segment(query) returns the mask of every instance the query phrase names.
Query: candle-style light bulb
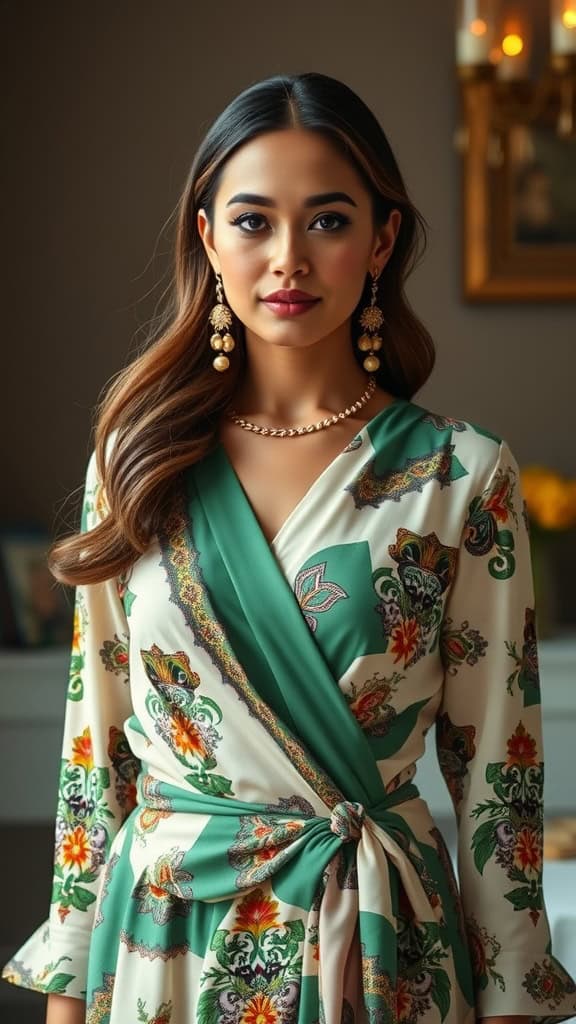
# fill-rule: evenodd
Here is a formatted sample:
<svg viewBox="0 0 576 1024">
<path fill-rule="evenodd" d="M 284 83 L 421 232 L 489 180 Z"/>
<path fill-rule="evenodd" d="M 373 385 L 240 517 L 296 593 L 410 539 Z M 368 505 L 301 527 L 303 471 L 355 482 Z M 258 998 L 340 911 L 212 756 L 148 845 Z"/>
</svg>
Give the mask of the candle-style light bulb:
<svg viewBox="0 0 576 1024">
<path fill-rule="evenodd" d="M 456 38 L 456 55 L 457 65 L 461 68 L 472 68 L 476 66 L 486 65 L 490 63 L 490 55 L 493 45 L 495 0 L 460 0 L 457 19 Z"/>
<path fill-rule="evenodd" d="M 522 11 L 515 2 L 504 5 L 499 26 L 500 56 L 497 66 L 497 77 L 502 80 L 509 81 L 526 79 L 529 74 L 530 45 L 528 25 Z"/>
<path fill-rule="evenodd" d="M 550 11 L 550 48 L 553 56 L 565 56 L 576 53 L 576 0 L 552 0 Z"/>
</svg>

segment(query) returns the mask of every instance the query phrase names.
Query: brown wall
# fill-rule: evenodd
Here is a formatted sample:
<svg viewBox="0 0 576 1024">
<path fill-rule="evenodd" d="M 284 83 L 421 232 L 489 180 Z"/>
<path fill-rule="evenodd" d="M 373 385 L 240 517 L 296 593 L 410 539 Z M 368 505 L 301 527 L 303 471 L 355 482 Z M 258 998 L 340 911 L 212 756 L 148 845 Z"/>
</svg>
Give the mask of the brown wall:
<svg viewBox="0 0 576 1024">
<path fill-rule="evenodd" d="M 543 460 L 576 475 L 573 438 L 576 318 L 574 305 L 470 306 L 460 299 L 459 168 L 452 144 L 457 108 L 453 60 L 453 14 L 450 2 L 361 0 L 353 5 L 328 2 L 195 3 L 190 0 L 44 4 L 6 0 L 1 6 L 5 43 L 4 75 L 6 154 L 2 167 L 4 285 L 2 358 L 4 367 L 1 410 L 3 482 L 0 498 L 0 524 L 34 518 L 51 529 L 65 496 L 81 483 L 87 457 L 92 408 L 106 382 L 124 363 L 136 332 L 152 314 L 169 261 L 169 234 L 160 230 L 174 206 L 196 144 L 206 126 L 232 96 L 254 80 L 281 71 L 318 70 L 344 79 L 369 103 L 387 130 L 414 198 L 430 224 L 430 247 L 409 288 L 413 303 L 434 334 L 438 349 L 437 370 L 417 399 L 442 412 L 481 423 L 508 438 L 520 461 Z"/>
</svg>

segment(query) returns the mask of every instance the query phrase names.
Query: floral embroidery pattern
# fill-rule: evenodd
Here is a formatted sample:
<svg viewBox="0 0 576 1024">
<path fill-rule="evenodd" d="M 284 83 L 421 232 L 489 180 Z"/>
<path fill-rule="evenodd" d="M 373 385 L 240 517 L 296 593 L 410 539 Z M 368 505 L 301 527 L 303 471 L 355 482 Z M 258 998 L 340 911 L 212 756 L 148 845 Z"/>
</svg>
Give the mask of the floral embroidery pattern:
<svg viewBox="0 0 576 1024">
<path fill-rule="evenodd" d="M 498 763 L 490 763 L 486 770 L 486 781 L 493 787 L 496 798 L 478 803 L 471 815 L 477 818 L 488 814 L 488 819 L 477 828 L 472 838 L 472 848 L 476 867 L 481 874 L 486 863 L 493 856 L 511 881 L 521 885 L 504 894 L 517 911 L 528 909 L 531 920 L 536 924 L 543 906 L 541 877 L 542 869 L 542 819 L 541 796 L 543 781 L 543 765 L 536 760 L 536 742 L 520 722 L 507 743 L 507 761 Z"/>
<path fill-rule="evenodd" d="M 441 431 L 451 428 L 454 432 L 462 432 L 467 429 L 465 423 L 456 419 L 431 412 L 427 412 L 422 418 L 422 423 L 430 423 L 436 430 Z"/>
<path fill-rule="evenodd" d="M 442 545 L 434 533 L 421 536 L 399 527 L 395 544 L 389 546 L 389 554 L 398 564 L 398 579 L 394 578 L 393 569 L 383 568 L 373 573 L 374 586 L 381 599 L 375 610 L 381 617 L 382 630 L 396 662 L 402 661 L 405 669 L 436 648 L 442 618 L 443 596 L 453 580 L 457 561 L 457 549 Z"/>
<path fill-rule="evenodd" d="M 133 890 L 132 895 L 137 902 L 139 914 L 150 914 L 156 924 L 163 925 L 177 916 L 186 916 L 190 913 L 193 894 L 191 883 L 193 875 L 180 867 L 186 851 L 174 848 L 158 858 L 155 863 L 146 869 L 143 879 Z"/>
<path fill-rule="evenodd" d="M 433 922 L 419 923 L 414 917 L 404 896 L 401 900 L 401 911 L 398 923 L 398 939 L 399 947 L 396 1007 L 398 1021 L 408 1024 L 416 1024 L 418 1018 L 431 1010 L 432 1005 L 436 1006 L 443 1021 L 449 1012 L 451 985 L 448 975 L 441 965 L 442 960 L 447 958 L 446 947 L 441 926 Z"/>
<path fill-rule="evenodd" d="M 121 929 L 119 933 L 119 940 L 126 948 L 129 953 L 136 952 L 140 958 L 152 961 L 159 959 L 160 961 L 167 962 L 181 956 L 185 956 L 190 950 L 190 945 L 188 941 L 174 944 L 168 941 L 163 937 L 161 943 L 150 945 L 138 940 L 127 932 L 126 929 Z"/>
<path fill-rule="evenodd" d="M 535 617 L 534 609 L 526 608 L 525 613 L 525 621 L 521 656 L 518 654 L 516 642 L 505 641 L 506 650 L 516 665 L 516 670 L 507 678 L 507 691 L 512 695 L 514 682 L 516 682 L 523 693 L 524 707 L 540 703 L 539 669 Z"/>
<path fill-rule="evenodd" d="M 440 767 L 456 809 L 461 802 L 464 794 L 464 783 L 468 770 L 468 765 L 475 755 L 476 751 L 474 741 L 476 730 L 473 725 L 456 726 L 446 712 L 436 716 L 436 742 Z"/>
<path fill-rule="evenodd" d="M 85 886 L 96 881 L 100 866 L 104 862 L 109 846 L 109 819 L 114 817 L 103 796 L 110 785 L 109 770 L 94 766 L 90 729 L 86 727 L 72 742 L 73 753 L 69 761 L 63 760 L 61 765 L 58 806 L 56 822 L 56 851 L 52 902 L 58 904 L 59 920 L 64 921 L 72 907 L 79 911 L 86 911 L 96 898 L 95 894 Z"/>
<path fill-rule="evenodd" d="M 361 435 L 356 435 L 343 450 L 343 453 L 347 453 L 352 452 L 360 448 L 363 442 Z"/>
<path fill-rule="evenodd" d="M 244 671 L 234 655 L 221 624 L 217 619 L 209 601 L 191 531 L 191 521 L 187 515 L 183 494 L 168 518 L 164 532 L 158 534 L 163 553 L 161 563 L 165 568 L 172 591 L 172 599 L 193 631 L 196 641 L 206 651 L 221 673 L 223 681 L 232 686 L 249 711 L 263 726 L 304 778 L 328 806 L 341 800 L 341 794 L 310 754 L 281 723 L 278 717 L 250 685 Z"/>
<path fill-rule="evenodd" d="M 279 868 L 294 853 L 290 849 L 291 845 L 304 828 L 304 820 L 286 820 L 271 816 L 254 815 L 240 815 L 241 826 L 228 852 L 228 858 L 231 866 L 239 872 L 236 882 L 237 887 L 242 889 L 263 881 L 276 872 Z"/>
<path fill-rule="evenodd" d="M 115 773 L 115 790 L 116 798 L 122 813 L 122 820 L 128 816 L 137 804 L 137 796 L 136 783 L 140 769 L 140 761 L 132 752 L 127 739 L 123 731 L 114 726 L 110 726 L 109 733 L 108 754 Z"/>
<path fill-rule="evenodd" d="M 26 968 L 22 962 L 16 959 L 11 960 L 4 970 L 2 978 L 10 983 L 28 988 L 47 994 L 65 994 L 68 985 L 76 976 L 58 971 L 58 967 L 65 961 L 71 961 L 71 957 L 63 955 L 55 962 L 48 963 L 35 976 L 30 968 Z M 45 980 L 52 975 L 49 981 Z"/>
<path fill-rule="evenodd" d="M 86 1024 L 108 1024 L 111 1009 L 115 978 L 114 974 L 106 972 L 102 976 L 103 980 L 103 984 L 94 990 L 91 998 L 87 1006 Z"/>
<path fill-rule="evenodd" d="M 146 1002 L 140 998 L 137 1001 L 137 1006 L 138 1014 L 137 1021 L 143 1024 L 170 1024 L 172 1013 L 172 1001 L 163 1002 L 156 1010 L 152 1017 L 146 1011 Z"/>
<path fill-rule="evenodd" d="M 308 624 L 313 632 L 316 631 L 318 622 L 317 615 L 328 610 L 339 600 L 348 598 L 346 591 L 336 583 L 325 580 L 324 575 L 326 568 L 326 561 L 302 570 L 298 574 L 295 579 L 294 592 Z"/>
<path fill-rule="evenodd" d="M 435 825 L 429 832 L 429 833 L 435 844 L 438 857 L 442 865 L 446 882 L 447 882 L 451 900 L 452 908 L 456 911 L 458 934 L 463 947 L 466 943 L 466 926 L 461 897 L 451 857 L 442 834 Z"/>
<path fill-rule="evenodd" d="M 106 863 L 102 879 L 101 888 L 96 910 L 94 921 L 94 928 L 100 926 L 104 920 L 104 916 L 102 912 L 102 906 L 108 894 L 113 873 L 116 866 L 120 859 L 119 855 L 115 853 L 109 857 Z"/>
<path fill-rule="evenodd" d="M 471 627 L 468 620 L 463 621 L 459 627 L 455 627 L 452 618 L 446 616 L 442 624 L 440 638 L 440 653 L 444 669 L 449 675 L 455 675 L 462 664 L 473 666 L 478 663 L 479 658 L 484 657 L 489 643 L 483 638 L 478 630 Z"/>
<path fill-rule="evenodd" d="M 369 735 L 381 737 L 387 734 L 393 721 L 396 717 L 396 712 L 392 704 L 386 702 L 397 692 L 399 682 L 405 677 L 395 672 L 390 679 L 377 673 L 358 687 L 351 681 L 349 690 L 344 695 L 350 709 L 364 731 Z"/>
<path fill-rule="evenodd" d="M 143 807 L 136 817 L 134 824 L 134 834 L 140 845 L 146 846 L 146 836 L 155 831 L 160 821 L 171 816 L 172 812 L 172 804 L 169 798 L 160 791 L 161 783 L 146 772 L 138 777 L 137 786 L 141 787 Z"/>
<path fill-rule="evenodd" d="M 210 947 L 215 953 L 218 966 L 211 967 L 202 974 L 201 985 L 211 984 L 202 993 L 198 1002 L 197 1017 L 198 1024 L 222 1024 L 229 1019 L 247 1024 L 295 1024 L 299 1002 L 302 965 L 301 947 L 305 937 L 305 930 L 302 920 L 280 921 L 278 915 L 279 904 L 276 900 L 266 897 L 262 889 L 255 889 L 238 904 L 233 929 L 219 929 L 214 933 Z"/>
<path fill-rule="evenodd" d="M 381 476 L 375 471 L 376 459 L 371 459 L 365 464 L 356 480 L 344 489 L 352 494 L 355 507 L 361 509 L 367 506 L 377 508 L 385 501 L 399 502 L 404 495 L 415 491 L 421 493 L 424 485 L 434 480 L 438 481 L 441 488 L 451 484 L 452 456 L 454 445 L 444 444 L 426 455 L 405 459 L 404 466 L 400 469 L 386 470 Z"/>
<path fill-rule="evenodd" d="M 387 1024 L 395 1019 L 395 1004 L 396 994 L 388 971 L 384 969 L 381 958 L 377 955 L 368 955 L 364 942 L 361 946 L 362 958 L 362 982 L 364 993 L 369 999 L 369 1016 L 370 1024 L 380 1021 Z M 349 1012 L 347 1019 L 342 1015 L 347 1024 L 353 1024 L 354 1016 L 350 1016 L 351 1007 L 346 1003 Z"/>
<path fill-rule="evenodd" d="M 498 469 L 491 484 L 481 495 L 474 498 L 470 504 L 464 531 L 464 545 L 473 556 L 484 556 L 496 548 L 498 554 L 490 559 L 488 567 L 491 576 L 499 581 L 511 578 L 515 572 L 514 539 L 512 532 L 508 529 L 499 528 L 499 524 L 505 524 L 512 518 L 517 525 L 517 517 L 513 504 L 513 498 L 515 483 L 515 472 L 510 467 L 506 471 Z"/>
<path fill-rule="evenodd" d="M 541 963 L 536 962 L 524 978 L 522 985 L 537 1003 L 546 1004 L 552 1010 L 556 1009 L 567 995 L 573 995 L 576 991 L 576 986 L 570 977 L 556 960 L 546 957 Z"/>
<path fill-rule="evenodd" d="M 501 945 L 494 936 L 489 935 L 486 929 L 478 924 L 474 916 L 470 916 L 466 921 L 468 943 L 476 991 L 483 991 L 487 987 L 490 980 L 504 992 L 505 986 L 504 978 L 495 969 L 497 959 L 501 951 Z"/>
<path fill-rule="evenodd" d="M 83 673 L 85 662 L 83 650 L 84 642 L 88 621 L 82 590 L 78 587 L 76 594 L 74 613 L 69 679 L 67 698 L 72 701 L 76 702 L 83 699 L 84 692 Z"/>
<path fill-rule="evenodd" d="M 132 576 L 134 566 L 132 564 L 124 573 L 117 577 L 116 582 L 118 595 L 124 606 L 127 618 L 131 613 L 132 606 L 136 597 L 135 593 L 129 589 L 128 584 Z"/>
<path fill-rule="evenodd" d="M 215 701 L 198 693 L 201 678 L 191 668 L 188 655 L 182 651 L 167 655 L 155 644 L 150 649 L 140 651 L 148 678 L 154 689 L 146 696 L 145 705 L 154 722 L 157 733 L 163 738 L 179 761 L 191 770 L 184 778 L 202 793 L 210 795 L 233 795 L 230 780 L 211 771 L 218 765 L 213 752 L 222 738 L 216 727 L 222 722 L 222 713 Z"/>
<path fill-rule="evenodd" d="M 115 633 L 113 640 L 108 640 L 104 641 L 103 646 L 99 653 L 102 661 L 106 669 L 115 675 L 124 677 L 123 681 L 127 683 L 129 678 L 129 662 L 128 635 L 123 642 Z"/>
</svg>

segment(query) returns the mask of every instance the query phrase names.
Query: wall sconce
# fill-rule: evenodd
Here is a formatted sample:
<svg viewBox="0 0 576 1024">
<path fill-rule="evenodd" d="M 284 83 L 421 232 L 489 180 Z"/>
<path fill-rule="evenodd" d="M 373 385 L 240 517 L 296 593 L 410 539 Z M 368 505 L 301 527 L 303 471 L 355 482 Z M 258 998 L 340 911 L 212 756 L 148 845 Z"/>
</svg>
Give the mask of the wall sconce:
<svg viewBox="0 0 576 1024">
<path fill-rule="evenodd" d="M 535 30 L 527 5 L 517 0 L 459 0 L 456 36 L 456 63 L 463 91 L 476 82 L 490 82 L 494 119 L 500 123 L 521 118 L 528 121 L 536 120 L 546 110 L 556 107 L 556 130 L 564 138 L 576 137 L 576 0 L 549 0 L 549 43 L 544 66 L 534 75 L 532 46 Z"/>
<path fill-rule="evenodd" d="M 460 122 L 455 134 L 455 144 L 463 163 L 463 281 L 465 298 L 484 301 L 552 301 L 576 299 L 576 0 L 459 0 L 456 29 L 456 60 L 461 106 Z"/>
</svg>

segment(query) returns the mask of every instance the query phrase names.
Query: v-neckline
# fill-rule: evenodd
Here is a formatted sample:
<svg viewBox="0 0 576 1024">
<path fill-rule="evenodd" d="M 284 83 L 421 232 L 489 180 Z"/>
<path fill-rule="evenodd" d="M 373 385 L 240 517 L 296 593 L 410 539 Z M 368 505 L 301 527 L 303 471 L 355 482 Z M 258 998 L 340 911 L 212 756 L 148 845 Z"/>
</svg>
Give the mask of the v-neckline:
<svg viewBox="0 0 576 1024">
<path fill-rule="evenodd" d="M 350 446 L 357 437 L 364 440 L 364 436 L 377 424 L 387 417 L 389 413 L 401 406 L 411 404 L 409 399 L 397 396 L 391 403 L 379 411 L 359 429 L 352 438 L 330 461 L 313 481 L 285 518 L 279 529 L 271 541 L 266 537 L 254 508 L 229 457 L 224 445 L 220 439 L 215 450 L 219 451 L 224 462 L 242 494 L 256 526 L 271 552 L 275 554 L 278 545 L 284 534 L 304 506 L 327 476 L 339 462 L 342 457 L 350 452 Z M 363 445 L 359 445 L 359 451 Z"/>
</svg>

